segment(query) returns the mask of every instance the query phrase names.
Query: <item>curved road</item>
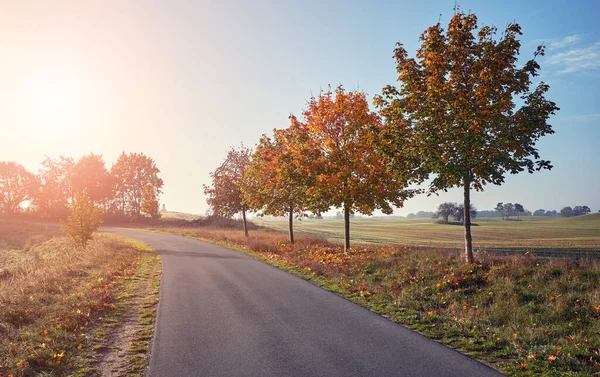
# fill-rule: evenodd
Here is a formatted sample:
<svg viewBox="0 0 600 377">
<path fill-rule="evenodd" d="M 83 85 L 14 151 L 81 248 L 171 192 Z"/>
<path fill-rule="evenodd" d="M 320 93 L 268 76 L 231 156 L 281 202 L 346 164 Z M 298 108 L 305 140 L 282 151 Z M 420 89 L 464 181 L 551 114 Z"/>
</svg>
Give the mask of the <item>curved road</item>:
<svg viewBox="0 0 600 377">
<path fill-rule="evenodd" d="M 239 252 L 212 244 L 176 236 L 127 229 L 105 228 L 109 232 L 140 240 L 154 247 L 161 256 L 163 265 L 157 320 L 148 373 L 152 376 L 222 376 L 226 377 L 247 376 L 273 377 L 294 376 L 419 376 L 502 376 L 498 372 L 485 365 L 409 330 L 319 287 Z"/>
</svg>

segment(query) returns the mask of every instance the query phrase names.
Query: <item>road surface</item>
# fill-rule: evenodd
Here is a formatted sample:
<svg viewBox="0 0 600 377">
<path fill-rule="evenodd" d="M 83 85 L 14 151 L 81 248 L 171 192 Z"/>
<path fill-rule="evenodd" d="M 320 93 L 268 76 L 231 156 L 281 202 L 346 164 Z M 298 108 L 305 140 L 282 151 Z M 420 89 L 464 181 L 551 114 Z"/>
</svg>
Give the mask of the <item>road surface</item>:
<svg viewBox="0 0 600 377">
<path fill-rule="evenodd" d="M 243 376 L 272 377 L 343 376 L 433 376 L 437 377 L 502 376 L 497 371 L 460 353 L 426 338 L 319 287 L 239 252 L 212 244 L 176 236 L 128 229 L 104 228 L 109 232 L 136 239 L 151 245 L 161 254 L 163 269 L 157 319 L 148 372 L 153 377 L 215 376 L 232 377 Z"/>
</svg>

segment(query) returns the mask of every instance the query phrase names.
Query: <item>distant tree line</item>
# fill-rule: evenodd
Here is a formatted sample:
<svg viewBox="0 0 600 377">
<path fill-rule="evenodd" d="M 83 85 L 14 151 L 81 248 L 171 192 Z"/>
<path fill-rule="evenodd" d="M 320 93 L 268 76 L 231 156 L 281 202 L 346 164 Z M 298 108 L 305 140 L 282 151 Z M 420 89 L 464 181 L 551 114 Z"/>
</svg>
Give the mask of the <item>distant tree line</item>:
<svg viewBox="0 0 600 377">
<path fill-rule="evenodd" d="M 557 210 L 552 210 L 538 209 L 533 212 L 533 216 L 544 216 L 553 217 L 560 216 L 560 212 L 556 211 Z"/>
<path fill-rule="evenodd" d="M 410 213 L 405 217 L 410 218 L 435 218 L 436 214 L 436 212 L 424 211 L 419 211 L 416 213 Z"/>
<path fill-rule="evenodd" d="M 501 203 L 497 204 L 496 209 L 492 210 L 476 210 L 476 216 L 481 218 L 492 217 L 501 217 L 504 219 L 510 219 L 510 216 L 527 216 L 570 217 L 584 215 L 591 213 L 591 209 L 587 206 L 583 205 L 572 207 L 568 206 L 563 208 L 559 211 L 553 210 L 538 209 L 532 212 L 526 209 L 520 203 Z M 442 217 L 446 222 L 450 216 L 458 221 L 457 217 L 452 216 L 453 210 L 457 205 L 456 203 L 441 203 L 437 212 L 422 211 L 408 214 L 406 218 L 438 218 Z"/>
<path fill-rule="evenodd" d="M 569 207 L 571 206 L 564 207 L 561 209 L 560 214 L 561 217 L 572 217 L 577 216 L 586 215 L 591 213 L 591 209 L 588 206 L 584 205 L 579 205 L 581 206 Z"/>
<path fill-rule="evenodd" d="M 104 217 L 131 218 L 143 216 L 159 217 L 158 199 L 164 181 L 158 176 L 160 172 L 153 160 L 142 153 L 128 153 L 123 152 L 108 170 L 101 155 L 89 154 L 75 160 L 69 157 L 47 158 L 42 162 L 37 174 L 30 172 L 20 164 L 10 161 L 0 161 L 0 214 L 9 215 L 25 213 L 41 218 L 52 219 L 65 219 L 77 197 L 85 198 L 101 211 Z"/>
<path fill-rule="evenodd" d="M 441 218 L 441 221 L 445 222 L 449 222 L 449 218 L 453 218 L 457 223 L 463 223 L 465 210 L 464 209 L 464 205 L 460 203 L 444 202 L 439 205 L 437 211 L 433 214 L 432 218 Z M 474 219 L 477 215 L 477 211 L 475 207 L 471 204 L 469 211 L 470 217 Z"/>
<path fill-rule="evenodd" d="M 478 217 L 482 218 L 501 217 L 502 215 L 499 211 L 493 210 L 479 210 L 478 213 Z M 527 216 L 532 216 L 532 212 L 529 210 L 525 208 L 523 212 L 519 213 L 518 216 L 522 217 Z M 512 212 L 510 216 L 517 216 L 516 212 Z"/>
<path fill-rule="evenodd" d="M 519 217 L 527 212 L 522 204 L 516 203 L 506 203 L 500 202 L 496 204 L 495 210 L 501 217 L 503 219 L 509 220 L 511 216 L 515 216 Z"/>
</svg>

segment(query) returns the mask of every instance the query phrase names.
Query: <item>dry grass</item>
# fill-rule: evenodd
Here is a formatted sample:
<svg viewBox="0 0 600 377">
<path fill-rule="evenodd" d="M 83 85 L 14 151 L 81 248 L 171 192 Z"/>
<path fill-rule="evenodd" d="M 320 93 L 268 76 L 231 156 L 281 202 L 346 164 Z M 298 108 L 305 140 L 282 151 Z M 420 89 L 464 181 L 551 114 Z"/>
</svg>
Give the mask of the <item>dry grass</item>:
<svg viewBox="0 0 600 377">
<path fill-rule="evenodd" d="M 132 274 L 140 258 L 140 251 L 118 240 L 106 237 L 97 237 L 85 251 L 72 246 L 65 237 L 61 236 L 58 228 L 26 224 L 0 223 L 0 238 L 3 242 L 0 246 L 0 347 L 0 375 L 12 374 L 16 376 L 33 375 L 42 371 L 63 374 L 69 369 L 76 368 L 76 354 L 89 343 L 91 330 L 100 318 L 114 307 L 114 294 L 126 276 Z"/>
<path fill-rule="evenodd" d="M 184 228 L 168 227 L 159 230 L 218 242 L 250 253 L 261 259 L 314 281 L 396 321 L 409 326 L 431 337 L 491 363 L 509 375 L 522 376 L 591 376 L 600 372 L 600 263 L 559 259 L 539 259 L 531 255 L 503 257 L 481 256 L 476 264 L 464 266 L 457 252 L 445 250 L 412 250 L 401 247 L 357 247 L 346 253 L 336 244 L 323 239 L 299 237 L 295 246 L 288 245 L 286 235 L 265 229 L 254 230 L 246 240 L 241 230 L 205 226 Z"/>
</svg>

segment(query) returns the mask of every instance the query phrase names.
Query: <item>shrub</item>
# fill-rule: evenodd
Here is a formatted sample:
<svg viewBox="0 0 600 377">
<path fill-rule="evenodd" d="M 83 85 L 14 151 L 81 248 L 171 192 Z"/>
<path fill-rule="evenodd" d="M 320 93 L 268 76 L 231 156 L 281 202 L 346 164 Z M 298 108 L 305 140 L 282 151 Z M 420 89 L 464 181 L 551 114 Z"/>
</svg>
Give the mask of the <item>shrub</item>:
<svg viewBox="0 0 600 377">
<path fill-rule="evenodd" d="M 66 222 L 62 226 L 64 232 L 70 237 L 74 244 L 84 249 L 86 248 L 88 241 L 92 239 L 93 232 L 97 230 L 101 222 L 101 213 L 100 209 L 96 208 L 89 198 L 84 193 L 77 193 L 71 205 L 71 211 Z"/>
</svg>

